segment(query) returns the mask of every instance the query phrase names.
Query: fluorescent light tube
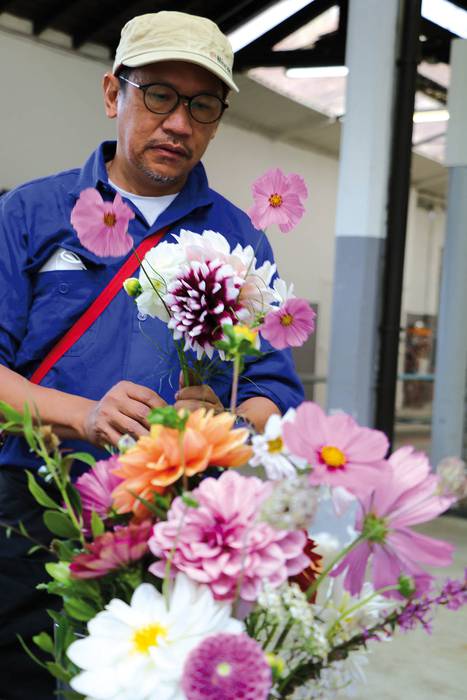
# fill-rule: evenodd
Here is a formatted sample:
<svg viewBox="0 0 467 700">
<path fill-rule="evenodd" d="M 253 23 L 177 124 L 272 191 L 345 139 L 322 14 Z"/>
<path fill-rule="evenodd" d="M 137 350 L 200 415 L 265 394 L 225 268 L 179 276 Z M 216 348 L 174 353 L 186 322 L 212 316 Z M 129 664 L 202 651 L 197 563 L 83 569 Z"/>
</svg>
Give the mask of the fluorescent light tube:
<svg viewBox="0 0 467 700">
<path fill-rule="evenodd" d="M 436 110 L 426 110 L 416 111 L 413 116 L 413 123 L 431 123 L 449 121 L 449 113 L 447 109 L 438 109 Z"/>
<path fill-rule="evenodd" d="M 247 45 L 251 43 L 271 29 L 284 21 L 307 5 L 311 4 L 315 0 L 280 0 L 279 2 L 260 13 L 232 32 L 227 35 L 235 53 Z"/>
<path fill-rule="evenodd" d="M 343 65 L 338 66 L 330 66 L 308 67 L 291 68 L 286 71 L 286 76 L 290 78 L 322 78 L 343 77 L 347 76 L 349 71 L 347 67 Z"/>
<path fill-rule="evenodd" d="M 423 0 L 422 5 L 422 16 L 434 23 L 448 30 L 459 37 L 467 38 L 467 11 L 453 4 L 447 0 Z"/>
</svg>

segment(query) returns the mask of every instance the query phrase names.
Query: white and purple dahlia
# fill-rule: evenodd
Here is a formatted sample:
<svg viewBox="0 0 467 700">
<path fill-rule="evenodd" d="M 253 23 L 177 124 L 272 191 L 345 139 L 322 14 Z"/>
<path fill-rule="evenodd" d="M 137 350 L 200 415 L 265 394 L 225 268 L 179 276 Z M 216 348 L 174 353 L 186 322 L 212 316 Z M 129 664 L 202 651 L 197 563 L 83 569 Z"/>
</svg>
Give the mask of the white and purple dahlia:
<svg viewBox="0 0 467 700">
<path fill-rule="evenodd" d="M 215 342 L 223 337 L 222 324 L 236 324 L 244 316 L 244 309 L 237 299 L 244 280 L 235 273 L 231 265 L 216 259 L 211 261 L 202 261 L 194 260 L 182 267 L 179 277 L 170 284 L 164 300 L 172 315 L 167 326 L 174 331 L 174 338 L 185 340 L 185 350 L 192 349 L 196 351 L 198 359 L 205 353 L 212 358 Z"/>
</svg>

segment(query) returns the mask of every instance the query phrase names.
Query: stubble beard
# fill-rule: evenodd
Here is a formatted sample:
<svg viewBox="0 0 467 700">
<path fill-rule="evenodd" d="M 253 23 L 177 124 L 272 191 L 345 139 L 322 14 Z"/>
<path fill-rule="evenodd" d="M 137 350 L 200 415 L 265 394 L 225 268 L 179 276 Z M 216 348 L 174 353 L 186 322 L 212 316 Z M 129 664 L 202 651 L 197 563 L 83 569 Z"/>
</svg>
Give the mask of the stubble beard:
<svg viewBox="0 0 467 700">
<path fill-rule="evenodd" d="M 142 174 L 153 182 L 157 184 L 176 184 L 181 178 L 177 176 L 170 176 L 164 175 L 152 169 L 148 168 L 145 164 L 138 160 L 136 165 Z"/>
</svg>

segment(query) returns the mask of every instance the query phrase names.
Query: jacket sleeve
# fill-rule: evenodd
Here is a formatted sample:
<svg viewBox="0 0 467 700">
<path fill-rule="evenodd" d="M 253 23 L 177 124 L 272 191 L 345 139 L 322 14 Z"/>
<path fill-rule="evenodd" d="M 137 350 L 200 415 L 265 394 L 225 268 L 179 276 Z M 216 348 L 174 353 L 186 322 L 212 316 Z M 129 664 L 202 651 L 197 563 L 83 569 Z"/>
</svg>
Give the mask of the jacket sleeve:
<svg viewBox="0 0 467 700">
<path fill-rule="evenodd" d="M 0 363 L 14 369 L 17 350 L 26 332 L 32 292 L 30 276 L 25 272 L 28 257 L 28 235 L 24 219 L 21 197 L 16 190 L 0 197 Z"/>
<path fill-rule="evenodd" d="M 262 338 L 261 343 L 261 349 L 264 353 L 261 357 L 248 359 L 245 364 L 245 368 L 239 383 L 238 398 L 239 403 L 249 398 L 257 396 L 263 396 L 273 401 L 284 414 L 289 408 L 298 406 L 304 399 L 304 390 L 296 371 L 290 350 L 276 350 Z M 274 262 L 273 252 L 265 233 L 260 233 L 261 237 L 256 246 L 257 267 L 267 260 Z"/>
</svg>

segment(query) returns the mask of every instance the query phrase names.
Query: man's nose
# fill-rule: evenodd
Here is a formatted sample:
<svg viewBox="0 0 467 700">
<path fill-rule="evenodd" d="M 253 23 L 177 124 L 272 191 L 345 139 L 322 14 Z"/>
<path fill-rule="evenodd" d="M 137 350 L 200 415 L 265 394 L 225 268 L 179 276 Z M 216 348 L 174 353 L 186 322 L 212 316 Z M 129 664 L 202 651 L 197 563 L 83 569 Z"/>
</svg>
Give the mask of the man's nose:
<svg viewBox="0 0 467 700">
<path fill-rule="evenodd" d="M 186 134 L 188 135 L 192 133 L 193 129 L 191 117 L 189 111 L 188 105 L 185 100 L 180 100 L 180 102 L 175 109 L 166 116 L 163 123 L 165 129 L 178 134 Z"/>
</svg>

